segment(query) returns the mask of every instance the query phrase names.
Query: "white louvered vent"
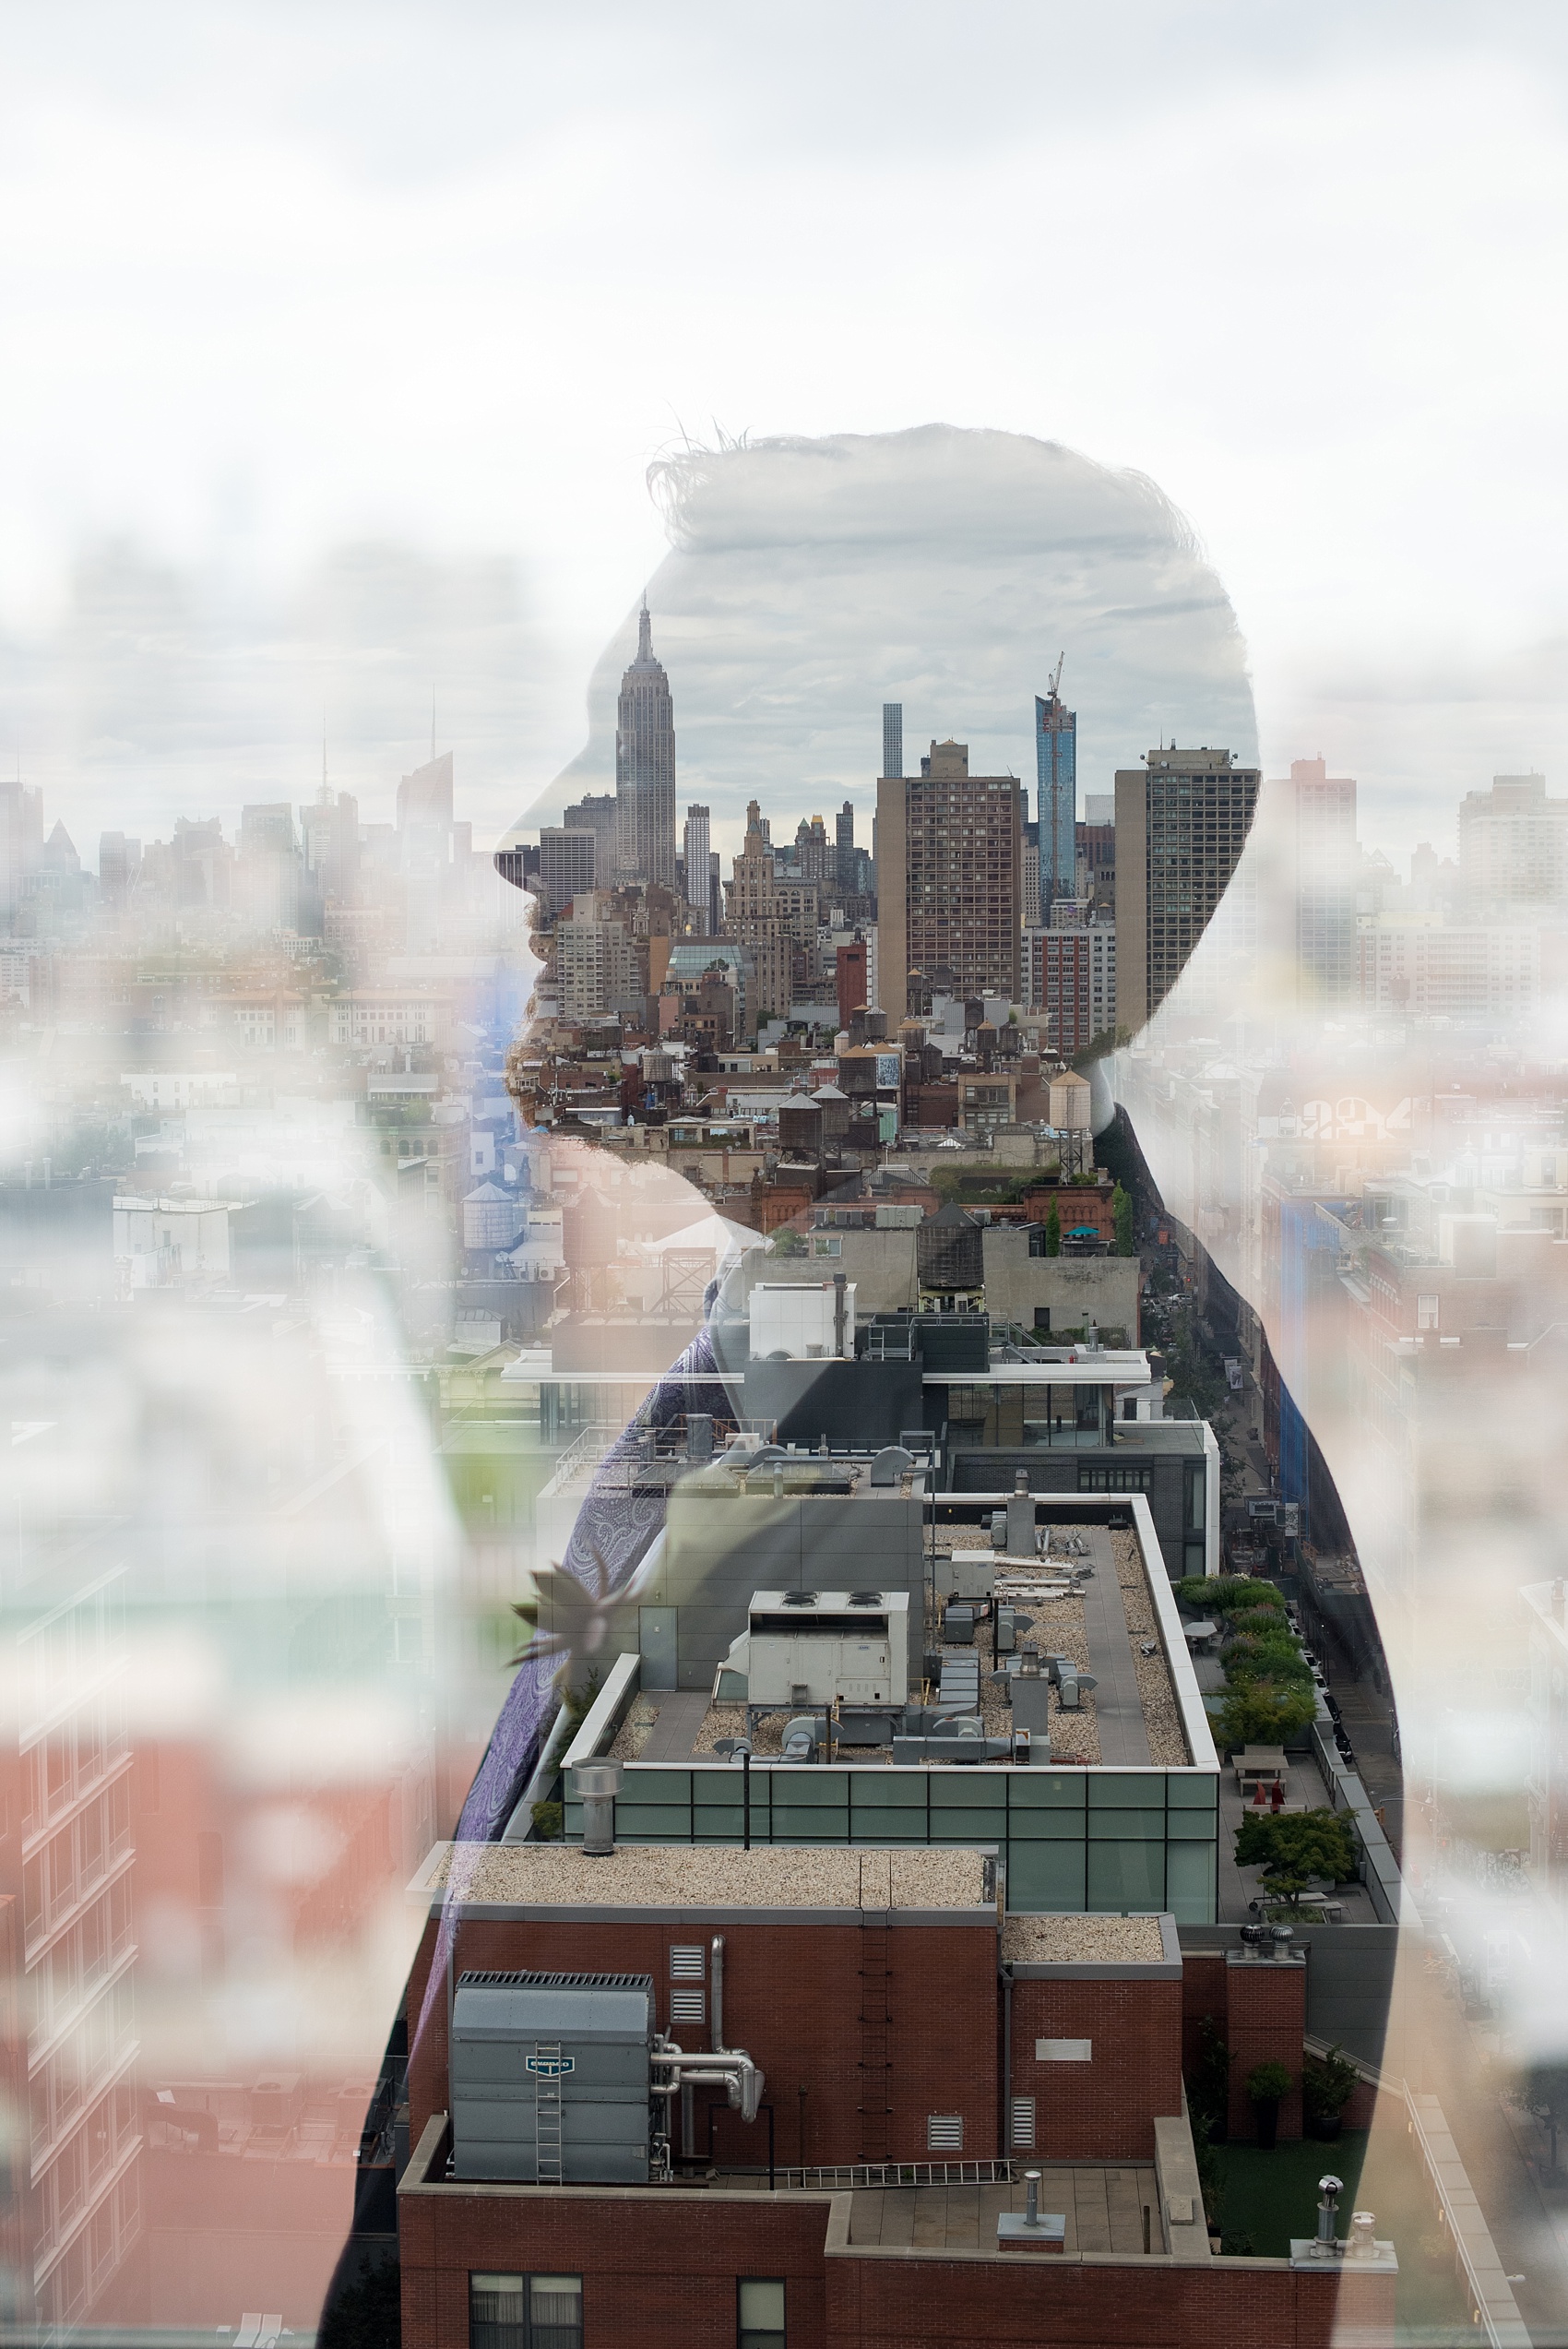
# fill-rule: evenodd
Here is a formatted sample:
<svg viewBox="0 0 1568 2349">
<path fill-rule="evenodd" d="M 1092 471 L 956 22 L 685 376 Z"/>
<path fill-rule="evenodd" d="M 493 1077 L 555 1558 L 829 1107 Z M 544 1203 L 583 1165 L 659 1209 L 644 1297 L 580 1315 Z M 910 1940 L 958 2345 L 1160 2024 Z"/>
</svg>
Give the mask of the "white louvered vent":
<svg viewBox="0 0 1568 2349">
<path fill-rule="evenodd" d="M 962 2116 L 928 2115 L 926 2140 L 928 2152 L 946 2153 L 961 2153 L 963 2150 L 964 2124 Z"/>
<path fill-rule="evenodd" d="M 705 1948 L 701 1945 L 675 1945 L 670 1949 L 670 1977 L 672 1982 L 695 1981 L 700 1982 L 705 1979 Z"/>
<path fill-rule="evenodd" d="M 671 1990 L 670 2008 L 671 2027 L 700 2026 L 706 2021 L 706 1992 L 702 1986 L 691 1988 L 678 1988 Z"/>
<path fill-rule="evenodd" d="M 1011 2147 L 1016 2151 L 1033 2151 L 1036 2143 L 1036 2100 L 1032 2097 L 1022 2097 L 1012 2100 L 1011 2116 Z"/>
</svg>

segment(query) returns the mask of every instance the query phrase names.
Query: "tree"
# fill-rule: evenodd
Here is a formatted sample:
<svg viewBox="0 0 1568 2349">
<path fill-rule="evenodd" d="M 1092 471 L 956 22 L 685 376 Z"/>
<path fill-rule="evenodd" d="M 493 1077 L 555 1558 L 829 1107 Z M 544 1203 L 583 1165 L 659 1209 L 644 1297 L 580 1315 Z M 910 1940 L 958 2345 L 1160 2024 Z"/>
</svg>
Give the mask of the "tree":
<svg viewBox="0 0 1568 2349">
<path fill-rule="evenodd" d="M 1115 1253 L 1123 1258 L 1130 1257 L 1134 1253 L 1133 1200 L 1118 1181 L 1113 1187 L 1111 1201 L 1115 1241 Z"/>
<path fill-rule="evenodd" d="M 1238 1679 L 1228 1688 L 1218 1720 L 1221 1743 L 1229 1751 L 1251 1744 L 1276 1744 L 1309 1726 L 1315 1710 L 1315 1695 L 1310 1687 L 1281 1687 L 1264 1679 Z"/>
<path fill-rule="evenodd" d="M 1299 1813 L 1266 1813 L 1246 1818 L 1236 1833 L 1235 1857 L 1239 1866 L 1262 1865 L 1265 1890 L 1298 1911 L 1301 1894 L 1315 1877 L 1336 1883 L 1354 1876 L 1357 1860 L 1354 1841 L 1347 1819 L 1331 1809 L 1323 1807 Z"/>
<path fill-rule="evenodd" d="M 1059 1257 L 1061 1253 L 1062 1236 L 1062 1222 L 1058 1203 L 1052 1199 L 1045 1222 L 1045 1251 L 1048 1258 Z"/>
</svg>

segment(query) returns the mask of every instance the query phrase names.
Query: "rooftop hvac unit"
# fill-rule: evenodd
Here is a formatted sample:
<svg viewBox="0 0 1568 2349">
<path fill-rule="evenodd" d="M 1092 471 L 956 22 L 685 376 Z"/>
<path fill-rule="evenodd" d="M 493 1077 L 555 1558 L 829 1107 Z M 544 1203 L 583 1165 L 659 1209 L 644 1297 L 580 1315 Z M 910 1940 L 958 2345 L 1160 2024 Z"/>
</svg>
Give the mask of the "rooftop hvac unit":
<svg viewBox="0 0 1568 2349">
<path fill-rule="evenodd" d="M 454 2176 L 467 2180 L 506 2180 L 542 2184 L 647 2183 L 649 2176 L 650 2059 L 655 2026 L 653 1983 L 649 1975 L 493 1973 L 463 1974 L 455 1995 L 450 2067 Z"/>
<path fill-rule="evenodd" d="M 909 1687 L 909 1593 L 862 1591 L 854 1592 L 756 1592 L 751 1602 L 747 1630 L 731 1648 L 727 1668 L 746 1673 L 748 1702 L 754 1706 L 903 1705 Z"/>
</svg>

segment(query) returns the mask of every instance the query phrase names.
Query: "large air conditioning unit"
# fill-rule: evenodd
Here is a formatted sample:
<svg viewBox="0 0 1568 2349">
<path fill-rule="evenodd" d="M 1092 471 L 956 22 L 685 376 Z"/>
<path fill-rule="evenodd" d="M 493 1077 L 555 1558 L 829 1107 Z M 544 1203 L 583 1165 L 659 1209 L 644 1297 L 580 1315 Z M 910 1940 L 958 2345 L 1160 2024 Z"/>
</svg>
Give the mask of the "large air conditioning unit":
<svg viewBox="0 0 1568 2349">
<path fill-rule="evenodd" d="M 725 1668 L 745 1674 L 748 1703 L 754 1706 L 830 1706 L 837 1704 L 902 1707 L 909 1691 L 909 1593 L 866 1590 L 852 1592 L 757 1592 L 751 1600 L 747 1629 L 734 1644 Z"/>
<path fill-rule="evenodd" d="M 651 1976 L 518 1973 L 469 1973 L 460 1977 L 454 1998 L 450 2073 L 454 2176 L 460 2179 L 554 2184 L 647 2184 L 649 2176 L 651 2057 L 656 2029 Z"/>
</svg>

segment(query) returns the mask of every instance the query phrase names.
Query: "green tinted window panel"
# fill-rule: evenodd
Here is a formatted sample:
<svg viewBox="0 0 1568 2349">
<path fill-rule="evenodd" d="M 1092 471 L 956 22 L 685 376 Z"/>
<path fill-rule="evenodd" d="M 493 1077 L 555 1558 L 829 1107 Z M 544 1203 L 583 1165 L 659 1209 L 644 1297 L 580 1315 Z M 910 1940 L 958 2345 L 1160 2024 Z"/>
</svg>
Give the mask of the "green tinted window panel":
<svg viewBox="0 0 1568 2349">
<path fill-rule="evenodd" d="M 801 1812 L 790 1818 L 776 1810 L 771 1842 L 777 1844 L 824 1845 L 845 1845 L 849 1840 L 847 1821 L 841 1816 L 836 1823 L 830 1815 L 820 1812 Z"/>
<path fill-rule="evenodd" d="M 1167 1778 L 1167 1802 L 1171 1808 L 1216 1811 L 1218 1804 L 1218 1781 L 1214 1776 L 1172 1772 Z"/>
<path fill-rule="evenodd" d="M 1003 1810 L 1006 1798 L 1006 1782 L 1003 1773 L 983 1771 L 979 1765 L 963 1765 L 933 1770 L 930 1774 L 930 1795 L 933 1826 L 938 1811 L 952 1809 L 990 1812 L 993 1818 Z"/>
<path fill-rule="evenodd" d="M 904 1773 L 877 1769 L 852 1776 L 850 1783 L 852 1805 L 857 1816 L 864 1804 L 881 1810 L 900 1809 L 917 1811 L 923 1817 L 927 1803 L 926 1772 Z"/>
<path fill-rule="evenodd" d="M 1215 1842 L 1218 1837 L 1218 1819 L 1215 1814 L 1197 1811 L 1168 1810 L 1166 1817 L 1166 1833 L 1168 1841 Z"/>
<path fill-rule="evenodd" d="M 1030 1768 L 1007 1773 L 1009 1806 L 1011 1810 L 1051 1810 L 1083 1814 L 1087 1801 L 1087 1773 L 1082 1771 L 1063 1771 Z"/>
<path fill-rule="evenodd" d="M 686 1803 L 690 1801 L 692 1772 L 688 1771 L 636 1768 L 624 1771 L 622 1800 L 637 1803 Z"/>
<path fill-rule="evenodd" d="M 844 1814 L 849 1807 L 849 1790 L 844 1773 L 806 1766 L 772 1776 L 773 1805 L 776 1812 L 784 1805 L 803 1809 L 833 1809 Z"/>
<path fill-rule="evenodd" d="M 927 1841 L 926 1820 L 923 1806 L 918 1813 L 906 1809 L 886 1809 L 863 1807 L 857 1804 L 852 1815 L 852 1841 L 859 1845 L 890 1844 L 924 1846 Z"/>
<path fill-rule="evenodd" d="M 932 1814 L 929 1841 L 933 1845 L 961 1845 L 979 1844 L 998 1846 L 1004 1842 L 1003 1824 L 995 1814 L 976 1810 L 963 1811 L 952 1809 Z"/>
<path fill-rule="evenodd" d="M 1128 1772 L 1089 1773 L 1088 1806 L 1090 1813 L 1115 1809 L 1129 1810 L 1164 1809 L 1165 1789 L 1162 1775 L 1156 1773 Z"/>
<path fill-rule="evenodd" d="M 1169 1846 L 1166 1902 L 1179 1924 L 1199 1924 L 1214 1922 L 1217 1913 L 1217 1847 L 1212 1843 L 1188 1842 Z"/>
<path fill-rule="evenodd" d="M 691 1838 L 692 1814 L 688 1805 L 627 1805 L 617 1799 L 615 1817 L 616 1835 L 631 1840 L 671 1839 L 683 1842 Z M 576 1826 L 568 1830 L 581 1839 L 580 1812 Z"/>
<path fill-rule="evenodd" d="M 1090 1813 L 1087 1821 L 1087 1835 L 1090 1842 L 1124 1841 L 1147 1841 L 1162 1844 L 1166 1837 L 1166 1815 L 1162 1806 L 1158 1810 L 1137 1811 L 1123 1810 Z"/>
<path fill-rule="evenodd" d="M 1010 1846 L 1007 1854 L 1006 1899 L 1009 1909 L 1017 1912 L 1080 1911 L 1085 1907 L 1086 1855 L 1084 1844 L 1042 1842 Z"/>
<path fill-rule="evenodd" d="M 742 1782 L 740 1773 L 715 1781 L 696 1777 L 694 1787 L 695 1803 L 698 1813 L 710 1808 L 740 1808 L 744 1799 Z M 754 1814 L 767 1807 L 770 1789 L 761 1771 L 753 1775 L 750 1792 L 750 1802 Z"/>
<path fill-rule="evenodd" d="M 1087 1832 L 1086 1814 L 1081 1810 L 1024 1810 L 1015 1806 L 1010 1807 L 1006 1824 L 1006 1832 L 1010 1840 L 1028 1842 L 1045 1841 L 1083 1842 Z"/>
<path fill-rule="evenodd" d="M 1087 1847 L 1086 1904 L 1090 1911 L 1159 1910 L 1166 1906 L 1166 1852 L 1163 1842 L 1091 1842 Z"/>
</svg>

